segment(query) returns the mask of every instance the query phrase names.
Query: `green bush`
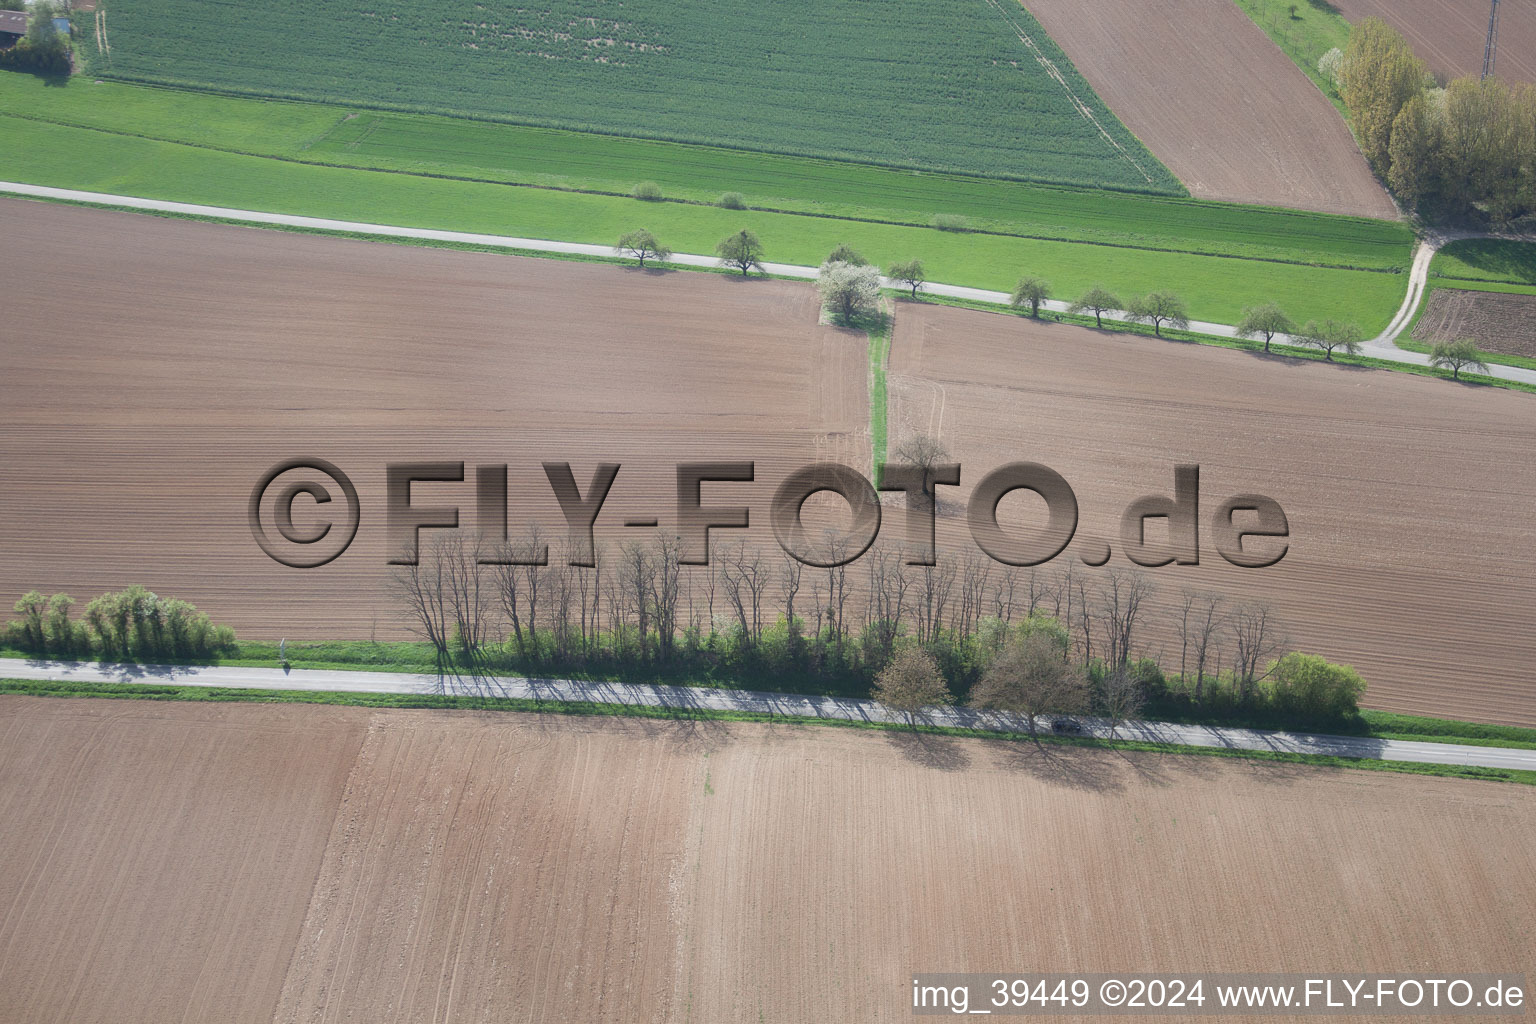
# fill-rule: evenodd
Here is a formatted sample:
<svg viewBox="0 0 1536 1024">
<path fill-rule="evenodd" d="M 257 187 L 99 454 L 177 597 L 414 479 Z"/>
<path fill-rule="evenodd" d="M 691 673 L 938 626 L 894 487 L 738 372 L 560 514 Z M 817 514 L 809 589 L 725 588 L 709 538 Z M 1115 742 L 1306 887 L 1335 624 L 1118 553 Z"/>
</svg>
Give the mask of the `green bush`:
<svg viewBox="0 0 1536 1024">
<path fill-rule="evenodd" d="M 633 189 L 631 194 L 633 198 L 645 201 L 659 201 L 663 199 L 663 194 L 660 186 L 653 182 L 648 181 L 637 184 Z"/>
<path fill-rule="evenodd" d="M 1351 666 L 1331 664 L 1322 657 L 1291 651 L 1271 666 L 1271 701 L 1280 713 L 1309 717 L 1344 718 L 1358 713 L 1358 700 L 1366 689 L 1366 684 Z"/>
<path fill-rule="evenodd" d="M 943 231 L 962 232 L 969 230 L 970 224 L 968 218 L 963 215 L 948 213 L 941 213 L 933 216 L 930 222 L 931 226 Z"/>
<path fill-rule="evenodd" d="M 82 622 L 71 620 L 74 599 L 62 593 L 45 600 L 40 592 L 33 590 L 16 602 L 15 610 L 22 618 L 8 624 L 5 642 L 31 654 L 53 657 L 98 656 L 105 659 L 142 661 L 207 659 L 234 649 L 235 635 L 229 627 L 216 625 L 187 601 L 160 598 L 140 585 L 122 591 L 101 595 L 87 604 Z"/>
<path fill-rule="evenodd" d="M 71 66 L 68 47 L 61 36 L 55 33 L 50 40 L 36 44 L 30 38 L 23 38 L 10 48 L 0 51 L 0 68 L 30 73 L 46 77 L 67 76 L 71 71 Z"/>
<path fill-rule="evenodd" d="M 741 193 L 733 191 L 729 191 L 722 194 L 719 199 L 717 205 L 722 208 L 736 210 L 742 210 L 747 208 L 744 197 Z"/>
</svg>

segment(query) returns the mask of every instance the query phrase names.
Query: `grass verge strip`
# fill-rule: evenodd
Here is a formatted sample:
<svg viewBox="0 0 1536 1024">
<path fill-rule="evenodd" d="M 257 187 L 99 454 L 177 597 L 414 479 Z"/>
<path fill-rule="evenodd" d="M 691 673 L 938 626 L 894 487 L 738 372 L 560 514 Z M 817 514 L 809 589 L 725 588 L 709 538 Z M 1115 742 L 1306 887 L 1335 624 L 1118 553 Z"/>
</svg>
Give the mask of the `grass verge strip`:
<svg viewBox="0 0 1536 1024">
<path fill-rule="evenodd" d="M 1009 290 L 1021 272 L 1047 273 L 1064 293 L 1074 294 L 1100 282 L 1128 295 L 1170 288 L 1183 294 L 1195 318 L 1234 323 L 1244 306 L 1275 300 L 1299 316 L 1356 320 L 1369 332 L 1385 325 L 1401 304 L 1406 278 L 1400 273 L 1339 269 L 941 230 L 931 227 L 850 221 L 558 191 L 292 163 L 0 116 L 0 179 L 105 193 L 373 224 L 387 224 L 611 246 L 624 232 L 645 226 L 674 251 L 711 253 L 721 238 L 747 227 L 764 240 L 769 260 L 815 267 L 839 244 L 851 244 L 880 266 L 919 257 L 933 280 L 996 290 Z"/>
</svg>

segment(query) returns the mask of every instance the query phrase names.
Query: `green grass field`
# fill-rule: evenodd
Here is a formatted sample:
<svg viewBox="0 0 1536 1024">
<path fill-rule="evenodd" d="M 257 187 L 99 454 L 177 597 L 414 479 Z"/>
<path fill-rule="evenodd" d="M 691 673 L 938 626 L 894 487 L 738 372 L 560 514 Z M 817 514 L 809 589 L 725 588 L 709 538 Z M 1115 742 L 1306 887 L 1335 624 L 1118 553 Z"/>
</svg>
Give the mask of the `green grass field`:
<svg viewBox="0 0 1536 1024">
<path fill-rule="evenodd" d="M 779 0 L 771 5 L 697 0 L 629 6 L 609 0 L 549 0 L 536 7 L 484 0 L 472 6 L 348 1 L 319 8 L 294 0 L 277 0 L 258 6 L 190 0 L 121 0 L 106 12 L 111 54 L 97 52 L 93 32 L 82 40 L 94 75 L 259 95 L 337 101 L 377 108 L 446 113 L 506 122 L 932 169 L 1181 195 L 1185 190 L 1113 115 L 1029 14 L 1013 0 L 882 0 Z"/>
<path fill-rule="evenodd" d="M 1030 237 L 1364 269 L 1405 269 L 1411 257 L 1412 231 L 1402 223 L 1190 200 L 889 169 L 857 164 L 469 121 L 451 117 L 360 111 L 354 108 L 274 101 L 75 79 L 61 88 L 24 75 L 0 75 L 0 111 L 33 119 L 289 160 L 627 196 L 638 181 L 655 181 L 670 200 L 713 204 L 726 191 L 741 192 L 752 208 L 924 226 L 938 213 L 962 214 L 976 230 Z"/>
<path fill-rule="evenodd" d="M 327 218 L 612 245 L 623 231 L 646 226 L 677 252 L 711 253 L 720 238 L 745 226 L 759 233 L 773 261 L 817 265 L 837 243 L 851 243 L 880 265 L 915 256 L 925 260 L 931 280 L 1007 291 L 1025 271 L 1048 277 L 1058 295 L 1071 296 L 1100 281 L 1128 295 L 1167 287 L 1183 294 L 1194 318 L 1235 323 L 1243 306 L 1273 298 L 1299 317 L 1339 317 L 1359 322 L 1368 333 L 1384 326 L 1401 301 L 1404 274 L 1340 270 L 1280 263 L 944 231 L 929 228 L 690 205 L 300 164 L 0 116 L 0 178 L 37 184 Z"/>
<path fill-rule="evenodd" d="M 1466 239 L 1447 243 L 1434 257 L 1429 271 L 1431 280 L 1439 279 L 1456 288 L 1536 294 L 1536 243 L 1493 239 Z"/>
<path fill-rule="evenodd" d="M 1344 107 L 1336 87 L 1318 72 L 1318 59 L 1331 48 L 1345 49 L 1351 28 L 1347 20 L 1326 0 L 1300 0 L 1294 3 L 1289 0 L 1233 0 L 1267 34 L 1343 113 Z"/>
</svg>

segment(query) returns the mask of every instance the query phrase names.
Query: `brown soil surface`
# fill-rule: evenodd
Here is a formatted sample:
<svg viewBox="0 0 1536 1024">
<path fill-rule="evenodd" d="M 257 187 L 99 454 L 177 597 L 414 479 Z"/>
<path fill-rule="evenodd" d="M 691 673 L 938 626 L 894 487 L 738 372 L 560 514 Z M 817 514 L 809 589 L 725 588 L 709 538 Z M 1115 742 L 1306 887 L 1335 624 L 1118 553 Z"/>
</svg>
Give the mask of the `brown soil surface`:
<svg viewBox="0 0 1536 1024">
<path fill-rule="evenodd" d="M 31 587 L 81 598 L 135 583 L 191 601 L 251 640 L 405 637 L 404 609 L 389 594 L 383 489 L 386 462 L 427 458 L 511 464 L 514 530 L 526 518 L 561 523 L 539 462 L 569 458 L 583 489 L 597 460 L 624 463 L 603 515 L 609 543 L 652 533 L 620 526 L 628 515 L 653 514 L 671 528 L 675 462 L 704 457 L 758 460 L 757 483 L 706 487 L 705 502 L 750 505 L 755 540 L 766 545 L 768 498 L 789 468 L 826 457 L 868 467 L 867 351 L 863 336 L 819 326 L 809 285 L 378 245 L 6 200 L 0 206 L 7 239 L 0 265 L 22 294 L 62 296 L 57 304 L 17 303 L 7 316 L 6 372 L 0 376 L 0 550 L 0 592 L 8 604 Z M 1236 571 L 1217 558 L 1207 535 L 1205 565 L 1154 571 L 1160 595 L 1137 648 L 1178 667 L 1167 613 L 1182 588 L 1212 588 L 1275 605 L 1293 645 L 1357 665 L 1371 684 L 1367 704 L 1396 710 L 1536 725 L 1528 612 L 1536 585 L 1529 515 L 1536 493 L 1529 396 L 1392 374 L 1287 361 L 900 302 L 892 367 L 891 450 L 913 429 L 939 433 L 965 465 L 968 485 L 1002 462 L 1031 457 L 1065 473 L 1085 510 L 1080 534 L 1117 542 L 1116 517 L 1134 496 L 1169 492 L 1175 462 L 1201 463 L 1205 516 L 1227 495 L 1255 491 L 1276 497 L 1292 517 L 1292 553 L 1275 569 Z M 350 550 L 320 570 L 290 570 L 261 554 L 245 522 L 250 488 L 278 460 L 313 454 L 348 470 L 360 493 L 364 521 Z M 417 503 L 457 502 L 465 527 L 475 522 L 473 483 L 418 485 Z M 952 517 L 949 551 L 975 551 Z M 903 520 L 893 510 L 881 535 L 898 540 Z M 62 284 L 47 269 L 54 264 L 79 268 Z"/>
<path fill-rule="evenodd" d="M 1331 0 L 1350 22 L 1358 22 L 1369 16 L 1378 16 L 1400 31 L 1435 73 L 1447 79 L 1481 73 L 1491 4 L 1485 0 Z M 1499 31 L 1496 70 L 1500 77 L 1513 81 L 1536 82 L 1536 0 L 1502 0 L 1499 10 Z"/>
<path fill-rule="evenodd" d="M 552 717 L 405 712 L 375 715 L 345 794 L 276 1017 L 281 1023 L 350 1019 L 374 1021 L 665 1021 L 679 1018 L 673 985 L 682 941 L 677 931 L 677 906 L 687 881 L 684 853 L 694 801 L 704 787 L 703 749 L 689 729 L 637 720 L 594 722 Z"/>
<path fill-rule="evenodd" d="M 600 515 L 610 545 L 655 533 L 621 526 L 627 517 L 656 516 L 667 529 L 675 518 L 675 465 L 686 461 L 755 460 L 756 483 L 705 485 L 704 504 L 749 505 L 754 536 L 771 545 L 765 513 L 774 490 L 791 468 L 831 458 L 869 471 L 867 338 L 861 334 L 817 325 L 818 299 L 809 285 L 365 243 L 0 199 L 0 273 L 23 294 L 56 296 L 58 301 L 16 303 L 6 312 L 6 370 L 0 377 L 0 461 L 7 473 L 0 499 L 0 593 L 9 602 L 33 587 L 88 597 L 133 583 L 192 602 L 251 639 L 391 638 L 403 635 L 399 605 L 388 594 L 385 464 L 421 460 L 465 461 L 466 482 L 414 486 L 416 504 L 458 504 L 463 526 L 475 523 L 475 465 L 509 464 L 512 533 L 535 521 L 563 539 L 564 523 L 540 463 L 568 460 L 583 494 L 598 461 L 623 465 Z M 355 542 L 336 562 L 307 572 L 283 567 L 261 553 L 246 522 L 249 493 L 269 466 L 298 456 L 320 456 L 350 475 L 359 493 L 363 519 Z"/>
<path fill-rule="evenodd" d="M 269 1021 L 278 1000 L 343 791 L 366 730 L 369 714 L 362 710 L 50 700 L 0 696 L 0 931 L 0 1022 L 126 1024 Z"/>
<path fill-rule="evenodd" d="M 0 851 L 9 865 L 0 895 L 0 1021 L 462 1021 L 905 1021 L 913 971 L 1108 972 L 1185 971 L 1531 971 L 1536 957 L 1526 909 L 1536 900 L 1536 791 L 1520 786 L 1177 756 L 1138 755 L 811 727 L 268 706 L 207 707 L 1 697 Z"/>
<path fill-rule="evenodd" d="M 1531 295 L 1439 288 L 1432 292 L 1424 312 L 1413 329 L 1413 338 L 1428 343 L 1472 338 L 1485 351 L 1536 358 L 1536 296 Z"/>
<path fill-rule="evenodd" d="M 1025 0 L 1024 4 L 1061 47 L 1113 111 L 1197 198 L 1271 205 L 1390 219 L 1398 217 L 1394 204 L 1374 178 L 1342 118 L 1316 87 L 1231 0 L 1114 0 L 1089 4 L 1076 0 Z"/>
<path fill-rule="evenodd" d="M 1393 373 L 1282 359 L 905 302 L 898 307 L 891 377 L 891 444 L 916 431 L 939 434 L 968 472 L 948 506 L 958 511 L 983 471 L 1015 459 L 1042 462 L 1065 476 L 1077 494 L 1082 519 L 1072 549 L 1043 569 L 1058 577 L 1067 566 L 1100 580 L 1073 556 L 1094 537 L 1115 549 L 1108 568 L 1130 566 L 1119 543 L 1119 516 L 1141 494 L 1172 494 L 1175 463 L 1201 465 L 1201 565 L 1146 570 L 1159 590 L 1138 643 L 1176 672 L 1181 654 L 1172 609 L 1183 589 L 1216 590 L 1237 601 L 1267 601 L 1280 616 L 1292 646 L 1357 666 L 1369 684 L 1368 705 L 1405 712 L 1536 725 L 1536 687 L 1532 687 L 1530 610 L 1536 603 L 1536 540 L 1528 526 L 1536 500 L 1535 425 L 1530 396 Z M 1209 518 L 1227 496 L 1255 492 L 1277 499 L 1290 518 L 1290 551 L 1277 566 L 1237 570 L 1215 553 Z M 955 551 L 972 548 L 961 515 L 946 521 Z"/>
</svg>

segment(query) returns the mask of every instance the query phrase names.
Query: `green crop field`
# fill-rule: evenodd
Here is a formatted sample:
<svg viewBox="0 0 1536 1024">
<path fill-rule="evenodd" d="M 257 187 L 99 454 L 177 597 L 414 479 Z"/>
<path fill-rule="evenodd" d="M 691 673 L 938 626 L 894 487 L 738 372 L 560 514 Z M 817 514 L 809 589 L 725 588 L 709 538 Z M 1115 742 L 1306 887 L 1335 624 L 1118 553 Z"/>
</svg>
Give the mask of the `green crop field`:
<svg viewBox="0 0 1536 1024">
<path fill-rule="evenodd" d="M 1431 264 L 1430 275 L 1464 289 L 1536 293 L 1536 243 L 1497 239 L 1466 239 L 1447 243 L 1435 256 Z"/>
<path fill-rule="evenodd" d="M 1370 334 L 1385 325 L 1401 301 L 1407 275 L 993 235 L 949 232 L 930 228 L 672 203 L 654 203 L 618 197 L 303 164 L 0 116 L 0 178 L 46 185 L 345 220 L 610 244 L 624 231 L 647 226 L 677 252 L 711 253 L 720 238 L 745 226 L 762 237 L 771 260 L 815 266 L 837 243 L 851 243 L 881 265 L 913 256 L 924 259 L 931 280 L 1007 291 L 1023 272 L 1047 277 L 1058 295 L 1070 297 L 1099 281 L 1129 296 L 1165 287 L 1182 293 L 1196 319 L 1235 323 L 1243 306 L 1273 298 L 1298 318 L 1335 317 L 1356 321 Z"/>
<path fill-rule="evenodd" d="M 1405 223 L 934 173 L 918 173 L 858 164 L 472 121 L 444 116 L 390 113 L 75 79 L 62 88 L 25 75 L 0 75 L 0 110 L 29 118 L 291 160 L 625 195 L 640 181 L 657 181 L 667 199 L 713 203 L 725 192 L 740 192 L 751 207 L 807 214 L 927 226 L 935 214 L 960 214 L 977 230 L 1023 236 L 1362 269 L 1403 270 L 1411 259 L 1413 234 Z"/>
<path fill-rule="evenodd" d="M 324 6 L 281 0 L 259 5 L 213 0 L 120 0 L 107 10 L 110 56 L 92 59 L 93 74 L 261 95 L 341 101 L 383 108 L 449 113 L 509 122 L 1017 178 L 1183 195 L 1182 186 L 1118 121 L 1029 14 L 1013 0 L 789 0 L 755 4 L 721 0 L 674 0 L 668 4 L 626 5 L 619 0 L 551 0 L 532 8 L 498 0 L 437 4 L 349 0 Z"/>
</svg>

